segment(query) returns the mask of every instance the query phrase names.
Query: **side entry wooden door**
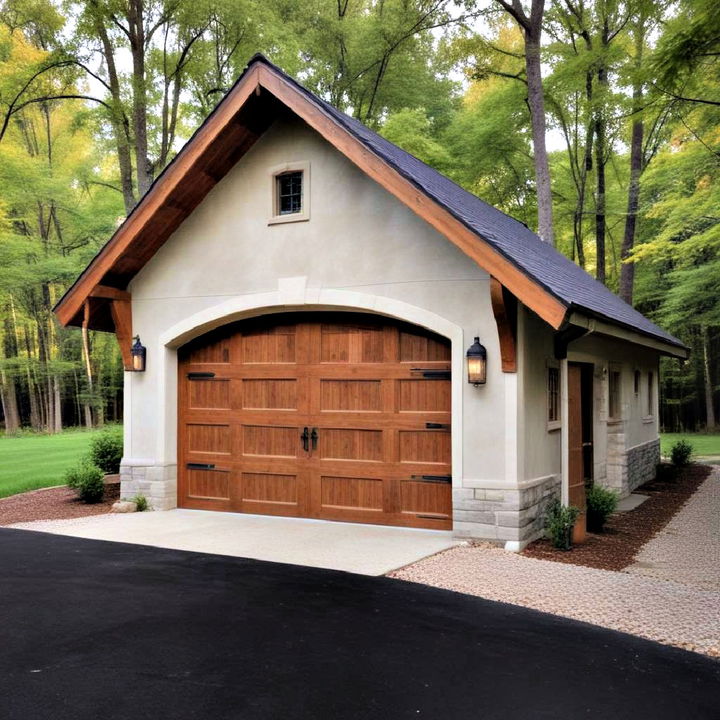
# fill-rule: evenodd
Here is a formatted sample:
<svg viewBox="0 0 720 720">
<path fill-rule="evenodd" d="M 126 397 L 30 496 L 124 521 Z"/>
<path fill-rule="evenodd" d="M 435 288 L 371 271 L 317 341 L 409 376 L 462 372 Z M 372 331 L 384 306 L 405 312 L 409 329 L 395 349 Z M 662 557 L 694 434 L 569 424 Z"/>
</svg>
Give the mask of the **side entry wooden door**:
<svg viewBox="0 0 720 720">
<path fill-rule="evenodd" d="M 586 484 L 585 439 L 587 435 L 588 402 L 591 402 L 583 381 L 583 365 L 569 362 L 568 367 L 568 457 L 569 504 L 581 509 L 581 513 L 576 522 L 573 535 L 573 542 L 582 542 L 586 536 L 586 495 L 585 488 Z"/>
</svg>

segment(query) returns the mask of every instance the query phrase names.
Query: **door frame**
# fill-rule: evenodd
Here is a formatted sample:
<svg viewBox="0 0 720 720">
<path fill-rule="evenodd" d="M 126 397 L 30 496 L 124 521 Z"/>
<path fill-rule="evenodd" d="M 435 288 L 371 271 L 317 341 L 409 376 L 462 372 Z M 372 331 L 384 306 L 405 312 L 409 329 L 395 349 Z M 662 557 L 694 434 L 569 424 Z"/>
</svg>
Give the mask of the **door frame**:
<svg viewBox="0 0 720 720">
<path fill-rule="evenodd" d="M 423 308 L 391 298 L 352 291 L 307 289 L 306 278 L 289 278 L 279 280 L 277 292 L 242 295 L 202 310 L 180 321 L 160 335 L 155 349 L 150 349 L 148 362 L 158 362 L 157 416 L 159 421 L 155 462 L 148 463 L 170 468 L 177 468 L 178 428 L 178 371 L 177 348 L 217 327 L 233 322 L 263 315 L 291 312 L 342 311 L 358 312 L 394 318 L 433 332 L 448 339 L 451 344 L 451 414 L 453 431 L 451 440 L 452 484 L 453 489 L 462 487 L 463 451 L 463 401 L 464 379 L 464 333 L 462 327 L 447 319 Z"/>
</svg>

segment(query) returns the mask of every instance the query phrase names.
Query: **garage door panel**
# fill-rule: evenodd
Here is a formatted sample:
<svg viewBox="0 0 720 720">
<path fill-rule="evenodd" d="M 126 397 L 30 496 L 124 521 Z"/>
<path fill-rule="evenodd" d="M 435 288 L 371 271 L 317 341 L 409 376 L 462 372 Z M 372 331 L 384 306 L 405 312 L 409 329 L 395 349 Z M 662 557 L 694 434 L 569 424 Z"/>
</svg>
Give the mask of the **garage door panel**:
<svg viewBox="0 0 720 720">
<path fill-rule="evenodd" d="M 320 326 L 320 363 L 329 363 L 355 364 L 362 363 L 382 363 L 384 359 L 384 331 L 382 327 L 368 325 L 332 323 L 325 323 Z"/>
<path fill-rule="evenodd" d="M 378 380 L 323 379 L 320 382 L 320 411 L 347 412 L 381 412 L 383 408 L 382 381 Z"/>
<path fill-rule="evenodd" d="M 400 331 L 399 336 L 399 342 L 400 362 L 409 363 L 448 363 L 450 359 L 450 348 L 449 344 L 430 335 L 416 331 L 412 332 Z"/>
<path fill-rule="evenodd" d="M 335 428 L 322 426 L 318 428 L 318 436 L 317 458 L 324 460 L 346 460 L 370 462 L 378 462 L 384 459 L 383 431 L 375 430 L 351 428 Z"/>
<path fill-rule="evenodd" d="M 232 361 L 231 352 L 231 339 L 222 332 L 219 334 L 212 334 L 208 340 L 206 335 L 203 344 L 194 343 L 189 350 L 188 358 L 188 362 L 194 364 L 228 364 Z"/>
<path fill-rule="evenodd" d="M 297 506 L 299 494 L 299 480 L 296 474 L 265 473 L 257 472 L 241 472 L 241 479 L 242 494 L 240 499 L 244 503 L 255 503 Z"/>
<path fill-rule="evenodd" d="M 451 495 L 448 491 L 449 484 L 439 481 L 410 481 L 401 482 L 401 512 L 418 515 L 428 514 L 443 517 L 449 517 L 451 513 Z"/>
<path fill-rule="evenodd" d="M 298 380 L 294 378 L 290 379 L 268 378 L 255 378 L 253 379 L 243 379 L 241 385 L 241 408 L 247 409 L 298 410 Z"/>
<path fill-rule="evenodd" d="M 260 456 L 280 458 L 296 458 L 301 447 L 300 435 L 301 430 L 296 426 L 251 425 L 242 425 L 242 456 Z"/>
<path fill-rule="evenodd" d="M 321 506 L 323 512 L 344 510 L 380 513 L 384 512 L 384 481 L 380 478 L 372 477 L 322 476 L 320 477 L 321 489 Z"/>
<path fill-rule="evenodd" d="M 264 328 L 254 328 L 243 333 L 241 343 L 241 362 L 245 364 L 288 364 L 297 362 L 296 325 L 279 325 L 274 327 Z"/>
<path fill-rule="evenodd" d="M 231 391 L 229 379 L 215 378 L 207 379 L 191 379 L 188 383 L 188 409 L 231 409 Z"/>
<path fill-rule="evenodd" d="M 186 423 L 186 448 L 189 453 L 198 454 L 205 454 L 230 455 L 232 448 L 232 430 L 230 424 L 192 423 Z"/>
<path fill-rule="evenodd" d="M 191 498 L 205 500 L 230 500 L 230 483 L 231 471 L 228 469 L 204 469 L 186 468 L 187 495 Z"/>
<path fill-rule="evenodd" d="M 449 412 L 451 397 L 451 383 L 447 380 L 430 380 L 424 379 L 400 379 L 397 383 L 397 412 L 428 413 Z"/>
<path fill-rule="evenodd" d="M 451 434 L 447 432 L 428 430 L 404 430 L 399 432 L 399 462 L 404 463 L 425 463 L 439 465 L 450 465 L 451 457 Z"/>
</svg>

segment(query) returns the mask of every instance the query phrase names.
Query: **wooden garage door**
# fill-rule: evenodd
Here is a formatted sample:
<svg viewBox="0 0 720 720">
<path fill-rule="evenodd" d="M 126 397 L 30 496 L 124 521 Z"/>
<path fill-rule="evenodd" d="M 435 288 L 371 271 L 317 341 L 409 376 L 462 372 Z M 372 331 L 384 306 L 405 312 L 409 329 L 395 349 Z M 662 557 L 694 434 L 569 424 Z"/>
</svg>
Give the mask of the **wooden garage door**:
<svg viewBox="0 0 720 720">
<path fill-rule="evenodd" d="M 294 314 L 268 316 L 224 327 L 180 349 L 179 376 L 179 505 L 183 507 L 446 529 L 451 528 L 450 342 L 415 327 L 364 314 Z"/>
</svg>

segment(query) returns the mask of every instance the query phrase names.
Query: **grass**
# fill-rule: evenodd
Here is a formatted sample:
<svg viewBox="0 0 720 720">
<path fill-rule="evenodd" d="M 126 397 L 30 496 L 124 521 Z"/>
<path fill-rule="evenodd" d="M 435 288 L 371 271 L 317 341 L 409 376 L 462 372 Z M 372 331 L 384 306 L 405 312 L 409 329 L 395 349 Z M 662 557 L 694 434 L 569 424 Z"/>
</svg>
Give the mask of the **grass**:
<svg viewBox="0 0 720 720">
<path fill-rule="evenodd" d="M 720 456 L 720 434 L 694 433 L 665 433 L 661 435 L 661 451 L 664 456 L 669 456 L 673 444 L 682 438 L 687 440 L 693 445 L 693 454 L 696 456 Z"/>
<path fill-rule="evenodd" d="M 10 437 L 0 436 L 0 498 L 31 490 L 63 484 L 63 476 L 66 470 L 88 451 L 91 437 L 99 431 L 71 430 L 55 435 L 33 434 L 24 434 L 18 437 Z"/>
</svg>

